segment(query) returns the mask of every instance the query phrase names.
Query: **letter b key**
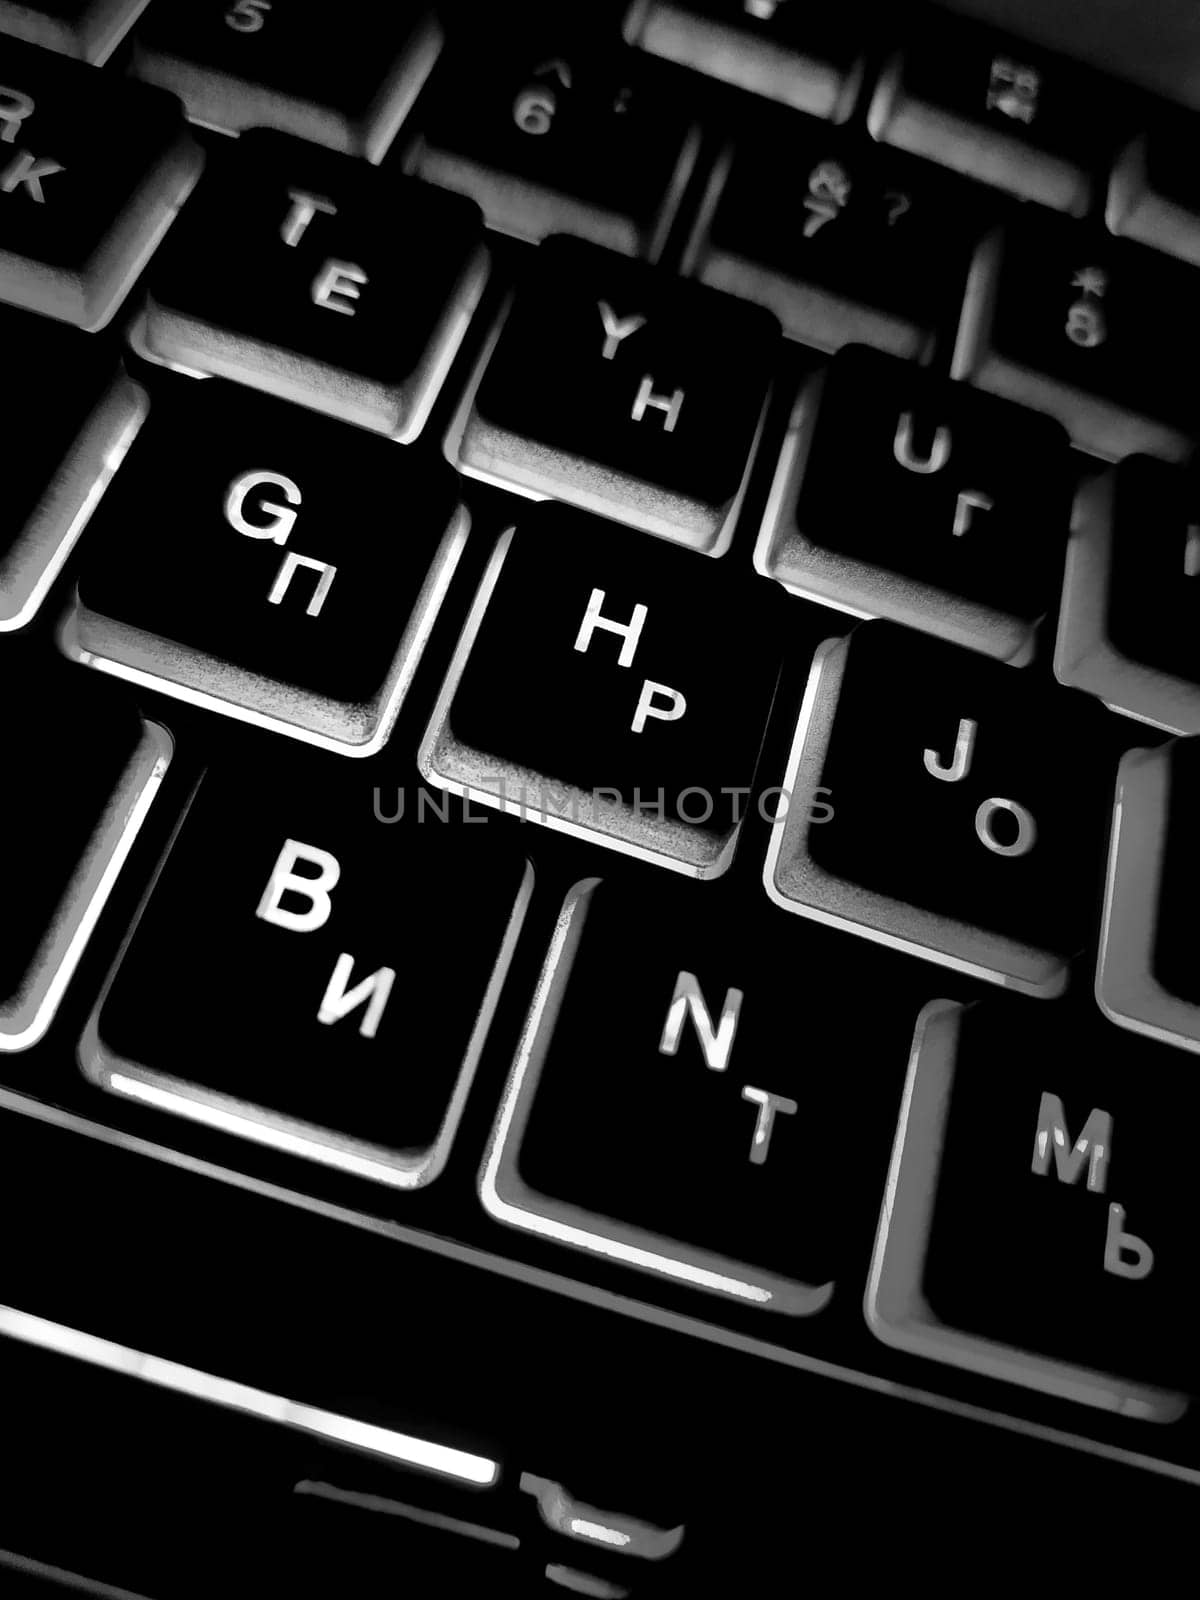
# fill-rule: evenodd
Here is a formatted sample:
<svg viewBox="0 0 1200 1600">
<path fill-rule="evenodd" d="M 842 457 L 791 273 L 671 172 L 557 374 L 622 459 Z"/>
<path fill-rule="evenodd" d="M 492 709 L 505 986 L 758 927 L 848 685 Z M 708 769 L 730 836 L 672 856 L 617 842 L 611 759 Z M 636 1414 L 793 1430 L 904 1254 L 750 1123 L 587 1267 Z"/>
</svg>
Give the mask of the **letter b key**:
<svg viewBox="0 0 1200 1600">
<path fill-rule="evenodd" d="M 120 963 L 94 1027 L 84 1070 L 103 1087 L 240 1136 L 399 1189 L 431 1183 L 445 1161 L 532 885 L 532 873 L 512 837 L 465 824 L 454 807 L 426 816 L 413 802 L 394 828 L 372 822 L 371 787 L 359 765 L 271 747 L 260 764 L 230 763 L 206 772 Z M 456 1000 L 450 1008 L 427 1003 L 449 985 Z M 473 910 L 464 927 L 460 909 L 469 900 Z M 419 926 L 406 920 L 418 904 Z"/>
</svg>

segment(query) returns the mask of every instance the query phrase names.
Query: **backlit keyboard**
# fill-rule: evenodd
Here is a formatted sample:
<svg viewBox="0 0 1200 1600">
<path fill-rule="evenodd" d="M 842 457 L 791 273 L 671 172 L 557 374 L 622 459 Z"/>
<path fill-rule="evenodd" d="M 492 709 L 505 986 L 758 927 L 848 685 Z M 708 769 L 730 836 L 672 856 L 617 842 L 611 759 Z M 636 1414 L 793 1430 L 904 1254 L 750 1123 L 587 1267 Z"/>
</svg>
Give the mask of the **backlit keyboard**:
<svg viewBox="0 0 1200 1600">
<path fill-rule="evenodd" d="M 159 1 L 0 6 L 0 675 L 7 726 L 0 959 L 0 1170 L 8 1209 L 0 1317 L 19 1473 L 0 1495 L 0 1565 L 44 1585 L 87 1579 L 144 1596 L 210 1595 L 236 1538 L 251 1589 L 301 1594 L 374 1592 L 383 1573 L 461 1594 L 791 1593 L 790 1516 L 816 1549 L 878 1526 L 880 1562 L 929 1507 L 985 1537 L 1039 1512 L 1050 1483 L 1150 1529 L 1184 1524 L 1200 1491 L 1199 1364 L 1189 1320 L 1197 1200 L 1190 1153 L 1200 1001 L 1191 948 L 1200 775 L 1198 399 L 1200 194 L 1183 154 L 1197 114 L 940 8 L 654 0 L 570 8 Z M 124 1435 L 133 1533 L 89 1448 Z"/>
</svg>

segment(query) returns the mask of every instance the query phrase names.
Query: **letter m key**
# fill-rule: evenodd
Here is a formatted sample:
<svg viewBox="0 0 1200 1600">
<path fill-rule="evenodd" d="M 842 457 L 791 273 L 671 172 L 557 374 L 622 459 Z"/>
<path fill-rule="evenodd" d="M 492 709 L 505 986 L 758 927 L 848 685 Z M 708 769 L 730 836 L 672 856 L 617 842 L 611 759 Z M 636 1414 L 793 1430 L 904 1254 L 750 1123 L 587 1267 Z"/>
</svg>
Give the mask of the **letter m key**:
<svg viewBox="0 0 1200 1600">
<path fill-rule="evenodd" d="M 1087 1187 L 1090 1192 L 1103 1193 L 1107 1182 L 1107 1171 L 1111 1153 L 1112 1120 L 1107 1111 L 1092 1109 L 1078 1140 L 1072 1141 L 1067 1130 L 1065 1113 L 1060 1099 L 1055 1095 L 1043 1092 L 1040 1102 L 1031 1171 L 1038 1175 L 1047 1176 L 1053 1158 L 1057 1179 L 1069 1183 L 1076 1183 L 1086 1163 L 1088 1170 Z"/>
</svg>

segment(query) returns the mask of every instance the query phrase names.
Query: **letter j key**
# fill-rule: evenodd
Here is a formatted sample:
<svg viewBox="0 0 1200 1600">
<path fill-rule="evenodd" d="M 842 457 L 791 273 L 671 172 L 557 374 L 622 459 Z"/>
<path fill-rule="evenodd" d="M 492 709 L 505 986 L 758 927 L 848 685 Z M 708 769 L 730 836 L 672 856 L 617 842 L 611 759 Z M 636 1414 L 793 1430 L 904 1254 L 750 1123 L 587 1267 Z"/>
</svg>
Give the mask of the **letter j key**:
<svg viewBox="0 0 1200 1600">
<path fill-rule="evenodd" d="M 1022 992 L 1042 996 L 1058 994 L 1067 982 L 1068 966 L 1094 924 L 1101 881 L 1109 787 L 1105 763 L 1103 713 L 1087 696 L 1050 693 L 1028 673 L 887 622 L 871 621 L 818 650 L 784 784 L 791 798 L 786 817 L 773 830 L 764 877 L 769 894 L 785 908 Z M 829 790 L 833 817 L 819 827 L 808 823 L 809 802 L 818 784 Z"/>
</svg>

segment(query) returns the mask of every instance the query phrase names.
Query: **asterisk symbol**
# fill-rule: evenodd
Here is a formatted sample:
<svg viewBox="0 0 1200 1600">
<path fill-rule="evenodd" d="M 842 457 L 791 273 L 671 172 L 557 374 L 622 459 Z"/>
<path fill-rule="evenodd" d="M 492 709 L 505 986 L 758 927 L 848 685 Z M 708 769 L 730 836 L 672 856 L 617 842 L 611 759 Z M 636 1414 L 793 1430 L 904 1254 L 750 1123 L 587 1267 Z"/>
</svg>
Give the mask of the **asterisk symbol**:
<svg viewBox="0 0 1200 1600">
<path fill-rule="evenodd" d="M 1086 267 L 1075 272 L 1072 286 L 1080 289 L 1083 293 L 1092 295 L 1098 298 L 1104 295 L 1107 285 L 1107 275 L 1103 270 L 1097 267 Z"/>
</svg>

